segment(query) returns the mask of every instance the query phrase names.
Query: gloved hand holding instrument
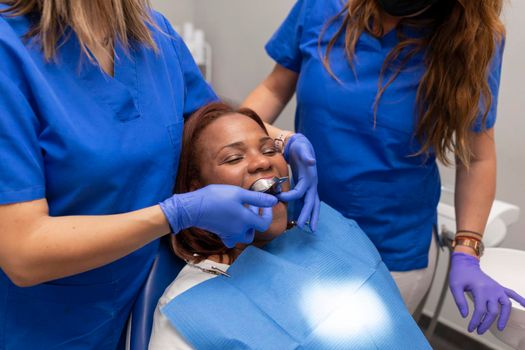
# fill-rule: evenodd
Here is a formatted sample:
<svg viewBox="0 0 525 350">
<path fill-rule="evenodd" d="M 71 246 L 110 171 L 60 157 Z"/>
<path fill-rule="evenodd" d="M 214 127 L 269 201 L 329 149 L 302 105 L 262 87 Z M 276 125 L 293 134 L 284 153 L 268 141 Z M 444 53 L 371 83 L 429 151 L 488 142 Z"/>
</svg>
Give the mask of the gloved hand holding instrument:
<svg viewBox="0 0 525 350">
<path fill-rule="evenodd" d="M 316 231 L 320 208 L 320 200 L 317 191 L 318 177 L 317 173 L 315 152 L 312 145 L 306 137 L 300 133 L 296 133 L 291 136 L 286 144 L 284 151 L 284 156 L 286 160 L 291 167 L 294 179 L 295 187 L 290 191 L 282 193 L 276 196 L 282 201 L 287 202 L 298 200 L 304 197 L 304 204 L 296 224 L 303 229 L 308 221 L 312 231 Z"/>
</svg>

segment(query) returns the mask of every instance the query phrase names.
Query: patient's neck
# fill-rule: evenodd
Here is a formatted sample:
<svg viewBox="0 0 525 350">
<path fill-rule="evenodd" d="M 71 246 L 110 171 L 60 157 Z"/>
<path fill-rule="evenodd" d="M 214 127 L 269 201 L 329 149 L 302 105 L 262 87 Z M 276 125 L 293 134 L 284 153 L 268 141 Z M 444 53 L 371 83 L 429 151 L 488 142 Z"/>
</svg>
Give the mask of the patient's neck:
<svg viewBox="0 0 525 350">
<path fill-rule="evenodd" d="M 226 254 L 222 255 L 212 255 L 207 257 L 207 261 L 208 260 L 218 263 L 230 265 L 235 261 L 237 257 L 241 254 L 245 247 L 242 248 L 242 249 L 235 247 L 233 256 L 230 256 Z"/>
</svg>

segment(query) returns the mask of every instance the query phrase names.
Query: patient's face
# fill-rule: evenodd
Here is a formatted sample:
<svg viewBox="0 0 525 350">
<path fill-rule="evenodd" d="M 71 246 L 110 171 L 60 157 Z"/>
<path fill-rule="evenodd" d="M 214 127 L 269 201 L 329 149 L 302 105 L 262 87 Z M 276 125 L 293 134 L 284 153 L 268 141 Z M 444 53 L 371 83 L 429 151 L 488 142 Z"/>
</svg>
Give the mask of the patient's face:
<svg viewBox="0 0 525 350">
<path fill-rule="evenodd" d="M 288 168 L 283 156 L 274 146 L 274 140 L 267 135 L 255 121 L 241 114 L 230 114 L 219 118 L 205 128 L 201 133 L 197 141 L 198 164 L 201 176 L 197 187 L 203 187 L 210 184 L 226 184 L 235 185 L 247 189 L 258 179 L 275 176 L 279 177 L 288 176 Z M 256 233 L 255 241 L 267 241 L 282 233 L 286 229 L 287 221 L 286 205 L 280 201 L 273 209 L 273 221 L 271 227 L 265 233 Z M 289 191 L 289 182 L 282 185 L 283 191 Z"/>
</svg>

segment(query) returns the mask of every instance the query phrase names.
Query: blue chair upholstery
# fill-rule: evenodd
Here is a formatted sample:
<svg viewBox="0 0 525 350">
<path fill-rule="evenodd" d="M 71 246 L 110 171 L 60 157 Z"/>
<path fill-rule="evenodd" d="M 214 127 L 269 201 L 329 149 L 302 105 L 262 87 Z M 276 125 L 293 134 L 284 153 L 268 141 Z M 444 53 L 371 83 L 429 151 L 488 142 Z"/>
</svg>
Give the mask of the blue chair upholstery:
<svg viewBox="0 0 525 350">
<path fill-rule="evenodd" d="M 171 249 L 169 237 L 163 237 L 160 242 L 158 253 L 153 263 L 148 277 L 136 301 L 132 311 L 130 338 L 130 350 L 147 350 L 152 328 L 154 312 L 158 301 L 169 284 L 173 281 L 185 264 L 184 261 L 175 256 Z"/>
</svg>

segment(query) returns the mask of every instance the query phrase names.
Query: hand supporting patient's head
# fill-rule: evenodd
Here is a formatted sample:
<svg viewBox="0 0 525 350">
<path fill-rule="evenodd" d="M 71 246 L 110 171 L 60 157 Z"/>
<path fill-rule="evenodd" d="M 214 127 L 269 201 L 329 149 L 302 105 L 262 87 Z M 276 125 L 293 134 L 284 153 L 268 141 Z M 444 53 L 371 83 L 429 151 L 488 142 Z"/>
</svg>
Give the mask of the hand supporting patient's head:
<svg viewBox="0 0 525 350">
<path fill-rule="evenodd" d="M 238 186 L 247 189 L 258 179 L 275 176 L 279 177 L 288 176 L 288 168 L 283 156 L 275 146 L 274 140 L 270 138 L 264 124 L 256 113 L 247 109 L 235 110 L 224 103 L 214 103 L 200 109 L 185 121 L 182 149 L 175 192 L 182 193 L 193 191 L 211 184 L 225 184 Z M 177 255 L 186 260 L 198 261 L 211 256 L 220 256 L 227 255 L 231 258 L 235 256 L 234 250 L 228 249 L 215 234 L 193 227 L 178 233 L 173 239 L 174 250 Z M 265 233 L 256 233 L 254 243 L 261 243 L 272 239 L 286 230 L 287 222 L 286 205 L 280 201 L 273 209 L 273 223 Z M 283 191 L 289 190 L 289 186 L 287 182 L 283 186 Z"/>
</svg>

